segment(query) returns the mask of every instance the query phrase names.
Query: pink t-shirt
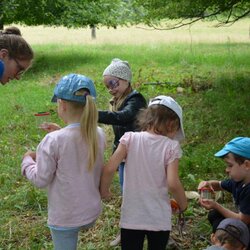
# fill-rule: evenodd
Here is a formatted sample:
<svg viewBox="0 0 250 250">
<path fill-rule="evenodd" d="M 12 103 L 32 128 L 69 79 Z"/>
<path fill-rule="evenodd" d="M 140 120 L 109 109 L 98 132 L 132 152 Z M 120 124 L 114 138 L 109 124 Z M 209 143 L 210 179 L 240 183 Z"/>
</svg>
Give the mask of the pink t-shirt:
<svg viewBox="0 0 250 250">
<path fill-rule="evenodd" d="M 25 157 L 22 162 L 22 174 L 28 178 L 35 186 L 42 188 L 47 188 L 48 194 L 48 225 L 64 227 L 72 227 L 86 225 L 96 220 L 101 211 L 101 200 L 99 190 L 100 177 L 104 163 L 105 135 L 101 128 L 98 128 L 99 148 L 98 155 L 93 171 L 87 171 L 88 153 L 88 147 L 81 135 L 79 126 L 77 127 L 66 127 L 59 130 L 47 134 L 37 147 L 36 162 L 29 156 Z"/>
<path fill-rule="evenodd" d="M 127 229 L 158 231 L 163 230 L 171 230 L 171 208 L 168 195 L 167 179 L 166 172 L 168 164 L 176 159 L 181 157 L 182 152 L 178 141 L 172 140 L 164 136 L 153 134 L 146 132 L 126 132 L 119 142 L 127 147 L 127 156 L 125 164 L 124 173 L 123 202 L 122 201 L 120 227 Z"/>
</svg>

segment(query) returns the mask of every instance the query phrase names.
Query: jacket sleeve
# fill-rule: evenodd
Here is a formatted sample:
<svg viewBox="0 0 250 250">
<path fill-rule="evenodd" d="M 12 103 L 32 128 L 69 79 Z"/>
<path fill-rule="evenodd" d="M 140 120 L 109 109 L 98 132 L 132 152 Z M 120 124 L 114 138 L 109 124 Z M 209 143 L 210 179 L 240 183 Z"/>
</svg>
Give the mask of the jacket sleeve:
<svg viewBox="0 0 250 250">
<path fill-rule="evenodd" d="M 142 95 L 138 94 L 135 94 L 137 95 L 132 96 L 127 100 L 126 100 L 122 109 L 121 110 L 112 112 L 113 111 L 98 111 L 99 115 L 98 122 L 101 123 L 112 125 L 127 125 L 125 124 L 134 122 L 136 116 L 139 110 L 146 107 L 146 101 Z"/>
</svg>

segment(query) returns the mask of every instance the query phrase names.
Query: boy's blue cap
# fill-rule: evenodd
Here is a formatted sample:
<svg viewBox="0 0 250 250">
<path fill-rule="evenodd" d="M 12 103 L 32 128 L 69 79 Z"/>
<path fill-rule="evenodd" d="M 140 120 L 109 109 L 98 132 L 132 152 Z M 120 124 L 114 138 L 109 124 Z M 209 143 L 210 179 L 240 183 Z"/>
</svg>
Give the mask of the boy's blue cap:
<svg viewBox="0 0 250 250">
<path fill-rule="evenodd" d="M 57 84 L 54 90 L 54 96 L 53 96 L 51 101 L 56 103 L 57 99 L 60 99 L 77 102 L 84 103 L 86 102 L 86 95 L 76 95 L 76 92 L 80 90 L 81 89 L 86 89 L 93 98 L 94 100 L 96 97 L 96 92 L 94 84 L 92 80 L 87 77 L 83 75 L 77 74 L 70 74 L 65 76 L 57 83 Z"/>
<path fill-rule="evenodd" d="M 239 137 L 235 138 L 226 144 L 223 149 L 222 149 L 215 154 L 216 157 L 223 157 L 229 153 L 232 153 L 248 159 L 250 159 L 250 138 L 248 137 Z"/>
</svg>

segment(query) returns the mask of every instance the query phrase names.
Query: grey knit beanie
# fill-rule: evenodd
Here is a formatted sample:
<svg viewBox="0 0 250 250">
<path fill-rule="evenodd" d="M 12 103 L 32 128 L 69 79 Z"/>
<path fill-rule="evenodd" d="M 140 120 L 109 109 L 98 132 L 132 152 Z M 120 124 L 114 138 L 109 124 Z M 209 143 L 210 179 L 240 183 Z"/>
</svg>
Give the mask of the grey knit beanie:
<svg viewBox="0 0 250 250">
<path fill-rule="evenodd" d="M 132 78 L 132 74 L 129 63 L 127 61 L 123 61 L 117 58 L 116 58 L 112 60 L 110 65 L 104 70 L 103 75 L 104 76 L 113 76 L 121 79 L 126 80 L 129 82 L 131 82 Z"/>
</svg>

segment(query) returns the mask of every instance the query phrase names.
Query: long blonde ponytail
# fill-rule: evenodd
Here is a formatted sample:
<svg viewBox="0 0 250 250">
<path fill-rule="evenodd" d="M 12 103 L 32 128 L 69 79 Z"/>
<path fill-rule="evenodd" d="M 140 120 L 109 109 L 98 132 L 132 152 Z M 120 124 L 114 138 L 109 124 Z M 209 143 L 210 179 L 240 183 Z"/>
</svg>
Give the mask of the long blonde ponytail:
<svg viewBox="0 0 250 250">
<path fill-rule="evenodd" d="M 90 172 L 93 168 L 97 157 L 98 151 L 98 135 L 97 131 L 98 113 L 95 103 L 92 97 L 93 96 L 87 95 L 86 98 L 86 102 L 81 118 L 80 122 L 81 132 L 83 136 L 83 137 L 86 141 L 86 143 L 89 147 L 88 164 L 88 169 Z"/>
</svg>

